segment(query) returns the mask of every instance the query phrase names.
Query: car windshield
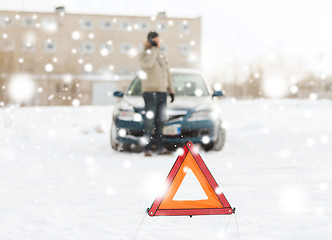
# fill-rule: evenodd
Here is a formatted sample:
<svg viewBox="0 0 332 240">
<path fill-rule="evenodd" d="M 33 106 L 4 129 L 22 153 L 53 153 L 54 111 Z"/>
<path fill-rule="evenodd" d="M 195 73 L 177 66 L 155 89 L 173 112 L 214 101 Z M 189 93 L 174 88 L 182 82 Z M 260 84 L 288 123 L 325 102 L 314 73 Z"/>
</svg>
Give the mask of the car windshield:
<svg viewBox="0 0 332 240">
<path fill-rule="evenodd" d="M 172 74 L 173 85 L 174 87 L 176 97 L 177 96 L 208 96 L 209 94 L 207 87 L 201 75 L 197 74 L 186 74 L 174 73 L 176 74 Z M 141 82 L 142 80 L 138 77 L 136 77 L 132 82 L 127 92 L 127 95 L 132 96 L 138 96 L 142 95 L 142 86 Z"/>
</svg>

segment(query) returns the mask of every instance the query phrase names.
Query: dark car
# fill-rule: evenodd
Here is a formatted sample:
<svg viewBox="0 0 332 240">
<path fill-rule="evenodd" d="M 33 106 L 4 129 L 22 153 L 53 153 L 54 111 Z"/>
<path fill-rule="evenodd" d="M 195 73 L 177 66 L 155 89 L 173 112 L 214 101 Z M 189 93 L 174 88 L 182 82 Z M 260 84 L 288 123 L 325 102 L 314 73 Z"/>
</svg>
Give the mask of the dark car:
<svg viewBox="0 0 332 240">
<path fill-rule="evenodd" d="M 225 130 L 222 125 L 221 111 L 218 106 L 217 98 L 223 95 L 221 91 L 216 91 L 212 92 L 209 86 L 199 71 L 183 69 L 171 69 L 170 71 L 174 85 L 175 95 L 175 101 L 172 103 L 168 100 L 166 112 L 166 121 L 163 130 L 163 140 L 166 147 L 170 150 L 181 147 L 188 141 L 201 145 L 206 151 L 211 150 L 219 151 L 223 148 L 225 141 Z M 144 101 L 142 95 L 141 81 L 144 81 L 144 73 L 136 75 L 126 93 L 120 92 L 114 92 L 114 96 L 121 98 L 114 108 L 110 136 L 112 148 L 118 151 L 137 149 L 141 149 L 146 141 L 144 134 L 144 117 L 145 113 L 144 106 Z"/>
</svg>

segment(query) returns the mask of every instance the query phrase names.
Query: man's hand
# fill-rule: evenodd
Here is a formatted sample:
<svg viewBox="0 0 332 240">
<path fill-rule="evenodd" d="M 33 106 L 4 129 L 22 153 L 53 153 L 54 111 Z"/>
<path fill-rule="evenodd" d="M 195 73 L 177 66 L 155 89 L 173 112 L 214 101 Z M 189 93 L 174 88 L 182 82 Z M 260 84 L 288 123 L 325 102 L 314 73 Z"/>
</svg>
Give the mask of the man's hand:
<svg viewBox="0 0 332 240">
<path fill-rule="evenodd" d="M 170 103 L 171 102 L 172 103 L 174 101 L 175 97 L 176 96 L 172 93 L 169 94 L 169 95 L 171 99 Z"/>
</svg>

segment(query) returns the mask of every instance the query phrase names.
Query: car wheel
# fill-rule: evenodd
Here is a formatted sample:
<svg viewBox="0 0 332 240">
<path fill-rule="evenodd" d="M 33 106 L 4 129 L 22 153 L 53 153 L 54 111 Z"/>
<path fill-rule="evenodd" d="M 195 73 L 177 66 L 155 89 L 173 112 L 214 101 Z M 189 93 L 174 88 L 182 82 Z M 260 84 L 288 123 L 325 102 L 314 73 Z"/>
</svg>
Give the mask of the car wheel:
<svg viewBox="0 0 332 240">
<path fill-rule="evenodd" d="M 116 131 L 117 131 L 116 127 L 114 123 L 112 123 L 110 134 L 110 140 L 111 146 L 114 150 L 118 151 L 119 142 L 117 141 L 116 136 Z"/>
<path fill-rule="evenodd" d="M 110 137 L 111 147 L 115 150 L 119 152 L 128 151 L 130 151 L 130 144 L 128 144 L 122 143 L 117 140 L 117 135 L 116 133 L 117 129 L 114 123 L 113 122 L 111 128 Z"/>
<path fill-rule="evenodd" d="M 206 151 L 214 150 L 215 151 L 219 151 L 223 149 L 225 143 L 225 139 L 226 135 L 225 129 L 224 129 L 221 127 L 220 127 L 218 132 L 218 137 L 215 142 L 207 144 L 208 145 L 203 145 L 203 149 Z"/>
<path fill-rule="evenodd" d="M 204 150 L 205 151 L 207 151 L 205 152 L 209 151 L 213 149 L 214 143 L 211 143 L 207 144 L 203 144 L 201 145 Z"/>
<path fill-rule="evenodd" d="M 219 136 L 214 144 L 213 149 L 213 150 L 218 151 L 222 150 L 224 146 L 225 142 L 226 134 L 226 132 L 224 128 L 220 127 L 219 129 L 219 133 L 218 137 Z"/>
<path fill-rule="evenodd" d="M 176 148 L 176 145 L 172 144 L 165 144 L 165 146 L 168 151 L 172 151 L 172 152 L 176 150 L 177 146 Z"/>
</svg>

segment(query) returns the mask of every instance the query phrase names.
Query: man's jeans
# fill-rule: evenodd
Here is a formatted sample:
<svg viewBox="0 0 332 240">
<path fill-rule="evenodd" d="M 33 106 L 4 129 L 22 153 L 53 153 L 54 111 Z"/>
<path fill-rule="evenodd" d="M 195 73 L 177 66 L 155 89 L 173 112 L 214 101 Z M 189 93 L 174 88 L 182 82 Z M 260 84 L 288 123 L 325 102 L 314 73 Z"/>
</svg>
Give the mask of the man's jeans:
<svg viewBox="0 0 332 240">
<path fill-rule="evenodd" d="M 165 118 L 166 103 L 167 97 L 167 93 L 163 92 L 143 92 L 143 96 L 145 104 L 145 116 L 144 120 L 145 124 L 145 135 L 148 139 L 148 143 L 144 149 L 145 151 L 150 150 L 155 150 L 160 151 L 164 148 L 162 138 L 163 138 L 162 134 Z"/>
</svg>

